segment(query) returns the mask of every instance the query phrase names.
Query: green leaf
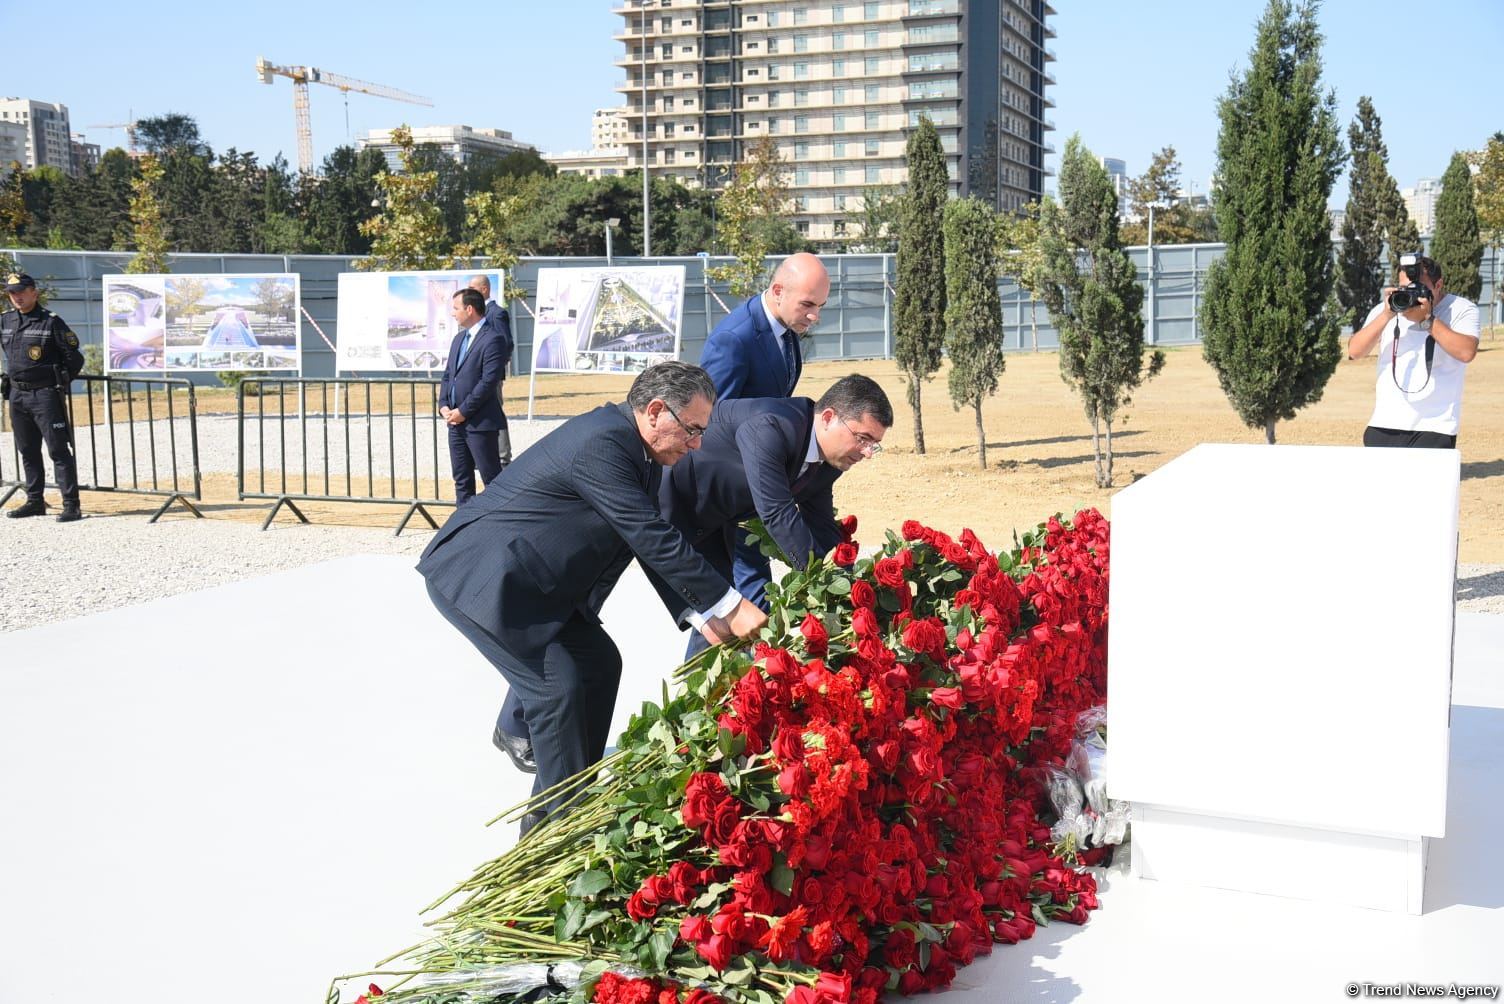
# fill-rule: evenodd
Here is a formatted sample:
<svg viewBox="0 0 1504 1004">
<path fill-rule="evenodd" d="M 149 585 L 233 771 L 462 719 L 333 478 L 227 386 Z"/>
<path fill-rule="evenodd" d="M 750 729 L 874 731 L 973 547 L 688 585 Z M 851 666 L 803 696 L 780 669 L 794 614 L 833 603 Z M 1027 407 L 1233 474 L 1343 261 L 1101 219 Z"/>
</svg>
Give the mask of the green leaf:
<svg viewBox="0 0 1504 1004">
<path fill-rule="evenodd" d="M 784 895 L 791 895 L 795 873 L 782 860 L 776 860 L 769 873 L 769 886 Z"/>
<path fill-rule="evenodd" d="M 608 873 L 595 869 L 591 869 L 577 875 L 571 883 L 569 889 L 570 895 L 580 897 L 589 897 L 597 895 L 612 885 L 612 879 Z"/>
<path fill-rule="evenodd" d="M 1042 926 L 1048 926 L 1049 920 L 1038 904 L 1031 904 L 1031 913 L 1033 918 L 1037 925 Z"/>
<path fill-rule="evenodd" d="M 654 963 L 653 970 L 660 973 L 665 970 L 668 958 L 674 947 L 677 935 L 675 931 L 666 929 L 655 930 L 650 940 L 651 954 Z"/>
<path fill-rule="evenodd" d="M 556 920 L 556 930 L 559 936 L 559 940 L 572 940 L 582 927 L 586 914 L 585 904 L 579 900 L 570 900 L 565 905 L 563 912 Z"/>
<path fill-rule="evenodd" d="M 830 581 L 827 587 L 827 592 L 835 596 L 848 596 L 851 591 L 852 584 L 850 580 L 844 577 L 836 577 Z"/>
</svg>

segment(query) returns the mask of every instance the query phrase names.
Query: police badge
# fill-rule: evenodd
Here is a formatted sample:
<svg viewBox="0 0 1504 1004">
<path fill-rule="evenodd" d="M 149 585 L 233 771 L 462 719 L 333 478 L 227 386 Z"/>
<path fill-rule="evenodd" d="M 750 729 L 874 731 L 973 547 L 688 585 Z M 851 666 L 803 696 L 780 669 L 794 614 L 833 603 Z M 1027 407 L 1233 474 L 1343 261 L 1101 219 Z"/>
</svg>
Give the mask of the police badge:
<svg viewBox="0 0 1504 1004">
<path fill-rule="evenodd" d="M 42 347 L 38 345 L 34 345 L 27 348 L 27 354 L 29 359 L 34 362 L 40 360 L 42 356 Z"/>
</svg>

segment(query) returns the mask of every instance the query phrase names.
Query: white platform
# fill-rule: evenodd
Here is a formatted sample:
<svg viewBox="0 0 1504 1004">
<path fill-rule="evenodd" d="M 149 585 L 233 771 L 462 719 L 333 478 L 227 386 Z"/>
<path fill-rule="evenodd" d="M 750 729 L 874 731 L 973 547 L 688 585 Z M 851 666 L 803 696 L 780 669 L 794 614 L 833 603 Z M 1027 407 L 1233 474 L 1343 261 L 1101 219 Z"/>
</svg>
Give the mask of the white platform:
<svg viewBox="0 0 1504 1004">
<path fill-rule="evenodd" d="M 480 824 L 528 788 L 487 740 L 503 689 L 494 672 L 430 608 L 409 558 L 352 558 L 0 637 L 0 1004 L 40 1004 L 106 997 L 117 1004 L 320 1004 L 330 976 L 361 970 L 420 936 L 417 909 L 511 842 L 513 828 Z M 1087 926 L 1058 925 L 965 968 L 945 1001 L 985 1004 L 1013 1001 L 1337 1000 L 1349 980 L 1501 981 L 1497 946 L 1504 943 L 1504 872 L 1496 850 L 1504 812 L 1504 618 L 1463 614 L 1459 625 L 1451 757 L 1448 835 L 1432 846 L 1426 914 L 1414 917 L 1113 877 Z M 641 575 L 632 570 L 606 612 L 629 663 L 618 714 L 659 690 L 653 668 L 672 663 L 683 645 Z"/>
<path fill-rule="evenodd" d="M 1459 471 L 1456 451 L 1207 445 L 1195 448 L 1114 496 L 1108 783 L 1111 795 L 1134 803 L 1134 873 L 1146 877 L 1415 913 L 1422 909 L 1426 839 L 1445 834 Z"/>
</svg>

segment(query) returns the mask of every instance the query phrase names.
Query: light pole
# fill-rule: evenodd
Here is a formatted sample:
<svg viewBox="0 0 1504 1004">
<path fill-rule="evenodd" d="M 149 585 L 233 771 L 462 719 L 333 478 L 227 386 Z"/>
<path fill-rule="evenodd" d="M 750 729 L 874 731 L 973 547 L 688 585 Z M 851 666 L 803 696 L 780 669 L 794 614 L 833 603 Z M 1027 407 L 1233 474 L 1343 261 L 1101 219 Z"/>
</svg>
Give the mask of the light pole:
<svg viewBox="0 0 1504 1004">
<path fill-rule="evenodd" d="M 613 217 L 605 220 L 605 238 L 607 263 L 608 267 L 613 264 L 612 241 L 612 229 L 620 224 L 620 218 Z"/>
<path fill-rule="evenodd" d="M 649 180 L 648 59 L 649 36 L 648 32 L 649 18 L 646 0 L 641 0 L 641 25 L 643 34 L 641 79 L 642 87 L 642 131 L 643 239 L 642 254 L 644 258 L 650 257 L 650 184 Z"/>
</svg>

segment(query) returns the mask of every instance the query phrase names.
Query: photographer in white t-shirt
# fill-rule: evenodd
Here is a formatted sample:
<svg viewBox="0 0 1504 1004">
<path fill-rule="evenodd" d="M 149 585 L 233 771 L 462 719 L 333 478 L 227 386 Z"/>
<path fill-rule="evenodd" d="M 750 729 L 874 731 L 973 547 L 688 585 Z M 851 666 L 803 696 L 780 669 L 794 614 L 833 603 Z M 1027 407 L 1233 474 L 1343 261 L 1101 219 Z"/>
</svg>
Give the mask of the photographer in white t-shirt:
<svg viewBox="0 0 1504 1004">
<path fill-rule="evenodd" d="M 1441 270 L 1435 261 L 1418 253 L 1401 254 L 1396 286 L 1385 288 L 1383 297 L 1348 343 L 1349 359 L 1360 359 L 1379 346 L 1375 407 L 1363 438 L 1364 446 L 1391 447 L 1455 448 L 1466 364 L 1476 356 L 1479 336 L 1479 314 L 1475 303 L 1446 291 Z"/>
</svg>

